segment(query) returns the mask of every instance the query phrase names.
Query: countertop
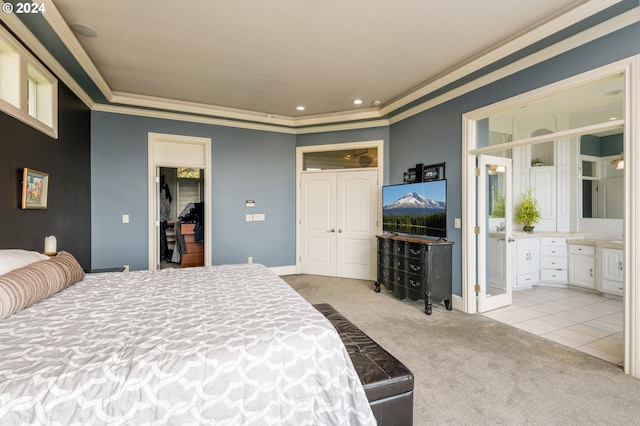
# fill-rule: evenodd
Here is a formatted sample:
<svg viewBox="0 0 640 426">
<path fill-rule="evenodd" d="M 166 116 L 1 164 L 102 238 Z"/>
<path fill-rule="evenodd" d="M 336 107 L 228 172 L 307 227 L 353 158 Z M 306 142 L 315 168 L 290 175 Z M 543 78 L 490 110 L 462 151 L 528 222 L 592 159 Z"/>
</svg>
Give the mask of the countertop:
<svg viewBox="0 0 640 426">
<path fill-rule="evenodd" d="M 532 233 L 516 232 L 512 232 L 512 239 L 538 238 L 540 237 L 563 238 L 567 238 L 567 244 L 584 245 L 598 247 L 620 249 L 624 249 L 624 245 L 623 241 L 619 240 L 590 239 L 586 238 L 586 233 L 564 232 L 536 232 Z M 503 232 L 491 232 L 488 237 L 496 238 L 500 238 L 504 239 L 505 233 Z"/>
<path fill-rule="evenodd" d="M 586 235 L 585 233 L 565 232 L 539 232 L 527 233 L 519 231 L 511 233 L 512 239 L 535 238 L 544 237 L 567 238 L 571 239 L 574 238 L 582 240 Z M 489 235 L 490 237 L 499 238 L 504 238 L 505 232 L 490 232 Z"/>
<path fill-rule="evenodd" d="M 590 246 L 600 247 L 605 248 L 624 249 L 624 243 L 621 241 L 606 240 L 594 239 L 580 239 L 576 240 L 569 240 L 567 244 L 572 244 Z"/>
</svg>

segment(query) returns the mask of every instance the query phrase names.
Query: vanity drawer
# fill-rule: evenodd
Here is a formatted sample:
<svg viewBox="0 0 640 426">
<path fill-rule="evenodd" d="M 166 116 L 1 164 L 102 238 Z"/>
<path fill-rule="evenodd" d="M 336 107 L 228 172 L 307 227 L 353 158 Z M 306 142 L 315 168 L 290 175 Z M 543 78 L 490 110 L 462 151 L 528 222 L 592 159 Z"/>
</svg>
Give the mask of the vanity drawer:
<svg viewBox="0 0 640 426">
<path fill-rule="evenodd" d="M 565 270 L 567 269 L 568 264 L 567 257 L 562 257 L 546 256 L 541 258 L 541 269 Z"/>
<path fill-rule="evenodd" d="M 566 238 L 543 237 L 542 237 L 541 236 L 540 243 L 543 246 L 545 246 L 566 247 Z"/>
<path fill-rule="evenodd" d="M 540 250 L 541 254 L 541 256 L 566 256 L 567 254 L 567 250 L 566 246 L 541 246 Z"/>
<path fill-rule="evenodd" d="M 569 247 L 569 253 L 572 254 L 579 254 L 587 256 L 594 256 L 595 254 L 595 247 L 593 246 L 580 245 L 570 244 Z"/>
<path fill-rule="evenodd" d="M 568 275 L 567 270 L 541 270 L 541 274 L 540 279 L 542 281 L 549 282 L 568 283 Z"/>
<path fill-rule="evenodd" d="M 518 286 L 527 285 L 532 285 L 537 283 L 538 281 L 538 274 L 539 273 L 535 272 L 534 273 L 518 275 L 517 278 L 517 284 Z"/>
</svg>

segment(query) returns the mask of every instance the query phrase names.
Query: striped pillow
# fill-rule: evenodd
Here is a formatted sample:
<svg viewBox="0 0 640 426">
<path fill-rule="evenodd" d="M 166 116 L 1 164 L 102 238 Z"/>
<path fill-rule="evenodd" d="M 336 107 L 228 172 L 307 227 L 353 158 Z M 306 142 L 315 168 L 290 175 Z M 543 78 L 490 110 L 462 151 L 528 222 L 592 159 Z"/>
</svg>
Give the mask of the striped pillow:
<svg viewBox="0 0 640 426">
<path fill-rule="evenodd" d="M 84 278 L 84 271 L 75 258 L 69 253 L 63 251 L 49 260 L 39 261 L 14 270 L 0 276 L 0 320 L 5 318 L 76 283 Z"/>
</svg>

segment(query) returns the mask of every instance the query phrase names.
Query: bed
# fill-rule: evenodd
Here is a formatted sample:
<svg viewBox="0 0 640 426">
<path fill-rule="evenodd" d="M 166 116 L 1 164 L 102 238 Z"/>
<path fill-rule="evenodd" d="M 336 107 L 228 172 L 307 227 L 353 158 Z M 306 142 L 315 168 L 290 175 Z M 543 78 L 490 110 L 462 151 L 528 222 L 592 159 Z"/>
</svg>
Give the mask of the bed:
<svg viewBox="0 0 640 426">
<path fill-rule="evenodd" d="M 0 320 L 0 424 L 57 424 L 108 425 L 195 424 L 244 425 L 252 424 L 329 425 L 376 424 L 365 394 L 344 346 L 332 325 L 282 280 L 262 265 L 251 264 L 115 273 L 88 274 L 76 283 L 60 285 L 65 288 Z M 71 255 L 65 253 L 49 260 L 41 260 L 0 275 L 0 303 L 7 303 L 6 286 L 16 281 L 15 274 L 30 268 L 33 275 L 64 259 L 66 269 L 63 280 L 73 281 L 79 273 L 70 259 Z"/>
</svg>

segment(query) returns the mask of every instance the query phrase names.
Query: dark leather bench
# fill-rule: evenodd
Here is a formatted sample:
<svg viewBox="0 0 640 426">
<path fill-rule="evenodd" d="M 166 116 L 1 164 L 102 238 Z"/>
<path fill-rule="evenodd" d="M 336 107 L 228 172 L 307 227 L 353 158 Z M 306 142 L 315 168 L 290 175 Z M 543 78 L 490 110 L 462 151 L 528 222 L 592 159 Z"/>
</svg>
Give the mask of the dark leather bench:
<svg viewBox="0 0 640 426">
<path fill-rule="evenodd" d="M 338 312 L 329 304 L 317 304 L 313 306 L 330 320 L 339 334 L 348 352 L 361 381 L 373 412 L 379 425 L 413 425 L 413 397 L 414 377 L 410 370 Z"/>
</svg>

